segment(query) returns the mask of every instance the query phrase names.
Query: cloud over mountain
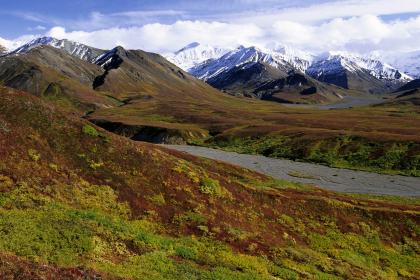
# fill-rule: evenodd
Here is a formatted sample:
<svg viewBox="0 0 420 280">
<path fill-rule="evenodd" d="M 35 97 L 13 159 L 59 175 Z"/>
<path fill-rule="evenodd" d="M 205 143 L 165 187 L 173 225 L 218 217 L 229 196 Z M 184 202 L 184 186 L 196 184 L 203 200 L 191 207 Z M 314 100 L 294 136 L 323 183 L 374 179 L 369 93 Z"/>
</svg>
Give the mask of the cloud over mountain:
<svg viewBox="0 0 420 280">
<path fill-rule="evenodd" d="M 174 51 L 191 42 L 197 41 L 204 44 L 210 44 L 225 47 L 232 47 L 238 45 L 255 45 L 263 47 L 272 47 L 279 43 L 293 46 L 302 49 L 318 52 L 326 50 L 343 50 L 359 52 L 378 50 L 410 51 L 415 50 L 420 43 L 420 17 L 410 18 L 406 20 L 387 22 L 377 16 L 366 15 L 357 17 L 345 18 L 338 18 L 316 25 L 285 20 L 276 21 L 269 26 L 259 26 L 254 23 L 233 23 L 194 21 L 178 21 L 172 24 L 148 24 L 140 27 L 114 28 L 102 29 L 90 32 L 82 31 L 72 31 L 68 32 L 62 27 L 55 27 L 48 31 L 48 35 L 59 38 L 66 38 L 102 48 L 110 48 L 116 45 L 121 45 L 128 48 L 138 48 L 158 52 Z"/>
<path fill-rule="evenodd" d="M 50 28 L 42 34 L 59 38 L 65 38 L 108 50 L 118 44 L 127 48 L 138 49 L 164 53 L 174 51 L 192 42 L 233 48 L 238 45 L 266 47 L 272 48 L 279 44 L 283 44 L 308 51 L 319 52 L 334 50 L 358 52 L 383 51 L 412 51 L 420 49 L 420 0 L 400 0 L 397 5 L 394 0 L 347 0 L 343 1 L 323 0 L 296 1 L 292 4 L 288 1 L 270 1 L 236 0 L 229 4 L 216 0 L 213 5 L 208 1 L 181 1 L 177 7 L 163 3 L 159 9 L 121 11 L 109 13 L 93 11 L 85 18 L 70 19 L 44 18 L 45 23 L 50 21 Z M 13 40 L 0 40 L 2 44 L 9 48 L 26 39 L 31 39 L 36 35 L 32 34 Z"/>
</svg>

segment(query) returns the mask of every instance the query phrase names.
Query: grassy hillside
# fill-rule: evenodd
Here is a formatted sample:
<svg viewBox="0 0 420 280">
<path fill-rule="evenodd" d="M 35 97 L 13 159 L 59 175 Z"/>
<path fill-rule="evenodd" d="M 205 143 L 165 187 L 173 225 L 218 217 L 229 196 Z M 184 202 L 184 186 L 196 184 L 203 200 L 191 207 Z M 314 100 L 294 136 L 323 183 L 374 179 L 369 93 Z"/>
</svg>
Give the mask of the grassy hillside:
<svg viewBox="0 0 420 280">
<path fill-rule="evenodd" d="M 209 160 L 205 160 L 113 135 L 28 94 L 0 87 L 0 278 L 20 278 L 29 275 L 35 279 L 42 279 L 48 275 L 57 279 L 92 279 L 100 274 L 103 279 L 328 279 L 362 278 L 389 279 L 397 278 L 414 279 L 420 277 L 418 270 L 420 265 L 419 248 L 420 202 L 415 199 L 357 197 L 340 195 L 306 186 L 277 181 L 249 171 Z"/>
</svg>

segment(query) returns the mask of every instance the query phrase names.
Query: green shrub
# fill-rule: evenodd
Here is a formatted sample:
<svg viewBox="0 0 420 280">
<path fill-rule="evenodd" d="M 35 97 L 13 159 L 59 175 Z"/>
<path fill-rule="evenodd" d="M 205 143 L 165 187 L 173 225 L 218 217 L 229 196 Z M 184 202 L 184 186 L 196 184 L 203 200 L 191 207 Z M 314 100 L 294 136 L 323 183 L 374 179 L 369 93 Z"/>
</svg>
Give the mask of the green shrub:
<svg viewBox="0 0 420 280">
<path fill-rule="evenodd" d="M 222 189 L 219 182 L 216 180 L 207 177 L 201 179 L 200 191 L 205 194 L 220 196 L 223 194 Z"/>
<path fill-rule="evenodd" d="M 164 198 L 163 194 L 159 193 L 159 194 L 154 195 L 148 198 L 149 201 L 159 206 L 165 205 L 166 204 L 165 197 Z"/>
<path fill-rule="evenodd" d="M 208 223 L 207 222 L 207 218 L 199 213 L 198 213 L 190 211 L 186 212 L 184 214 L 175 216 L 173 221 L 177 223 L 192 222 L 200 225 Z"/>
<path fill-rule="evenodd" d="M 299 279 L 298 276 L 298 274 L 292 270 L 285 268 L 277 266 L 274 266 L 270 268 L 270 273 L 273 275 L 282 279 L 289 280 L 295 280 Z"/>
<path fill-rule="evenodd" d="M 100 135 L 98 131 L 93 127 L 89 125 L 84 125 L 82 128 L 82 132 L 87 135 L 94 137 L 99 137 Z"/>
<path fill-rule="evenodd" d="M 77 264 L 81 255 L 87 254 L 92 251 L 93 247 L 91 231 L 85 226 L 75 221 L 70 217 L 66 215 L 62 209 L 51 208 L 44 211 L 28 210 L 13 210 L 0 212 L 0 231 L 2 234 L 0 241 L 0 251 L 4 251 L 13 252 L 20 256 L 25 256 L 29 258 L 36 259 L 40 258 L 48 261 L 65 265 Z"/>
<path fill-rule="evenodd" d="M 291 217 L 285 214 L 282 214 L 277 220 L 278 223 L 285 225 L 293 226 L 293 225 L 295 222 L 295 220 Z"/>
<path fill-rule="evenodd" d="M 196 249 L 183 246 L 179 246 L 181 247 L 177 247 L 175 250 L 176 255 L 185 259 L 192 260 L 196 260 L 197 258 L 198 253 Z"/>
<path fill-rule="evenodd" d="M 29 157 L 34 161 L 36 162 L 40 160 L 41 159 L 41 155 L 35 150 L 33 149 L 29 149 L 28 152 Z"/>
</svg>

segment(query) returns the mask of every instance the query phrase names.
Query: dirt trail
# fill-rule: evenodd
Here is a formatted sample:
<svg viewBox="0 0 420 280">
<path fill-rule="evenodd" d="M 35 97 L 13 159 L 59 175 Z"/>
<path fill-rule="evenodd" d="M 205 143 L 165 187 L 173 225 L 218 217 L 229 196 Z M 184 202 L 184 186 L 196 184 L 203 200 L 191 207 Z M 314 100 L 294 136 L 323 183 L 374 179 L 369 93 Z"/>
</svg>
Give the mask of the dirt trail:
<svg viewBox="0 0 420 280">
<path fill-rule="evenodd" d="M 322 188 L 339 192 L 386 195 L 409 196 L 420 196 L 420 177 L 411 177 L 392 175 L 386 175 L 367 172 L 333 168 L 321 165 L 279 159 L 269 158 L 262 156 L 241 154 L 206 148 L 193 146 L 171 145 L 163 145 L 168 148 L 186 152 L 190 154 L 217 160 L 225 162 L 246 168 L 280 179 L 284 179 L 290 181 L 316 185 Z"/>
</svg>

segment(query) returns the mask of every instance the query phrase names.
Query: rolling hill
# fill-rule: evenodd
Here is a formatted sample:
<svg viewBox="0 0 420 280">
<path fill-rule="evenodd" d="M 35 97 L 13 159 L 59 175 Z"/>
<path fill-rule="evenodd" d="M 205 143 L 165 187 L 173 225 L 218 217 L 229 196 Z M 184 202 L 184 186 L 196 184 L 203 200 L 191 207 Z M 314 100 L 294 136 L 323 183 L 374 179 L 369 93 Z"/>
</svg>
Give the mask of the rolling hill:
<svg viewBox="0 0 420 280">
<path fill-rule="evenodd" d="M 71 55 L 67 52 L 50 46 L 39 46 L 21 54 L 12 54 L 0 58 L 0 80 L 3 85 L 17 89 L 26 91 L 38 96 L 60 103 L 64 106 L 72 108 L 76 108 L 83 111 L 90 110 L 100 107 L 108 107 L 117 104 L 114 100 L 101 93 L 93 90 L 92 85 L 93 80 L 98 76 L 102 74 L 103 70 L 98 66 L 82 60 L 77 57 Z"/>
</svg>

